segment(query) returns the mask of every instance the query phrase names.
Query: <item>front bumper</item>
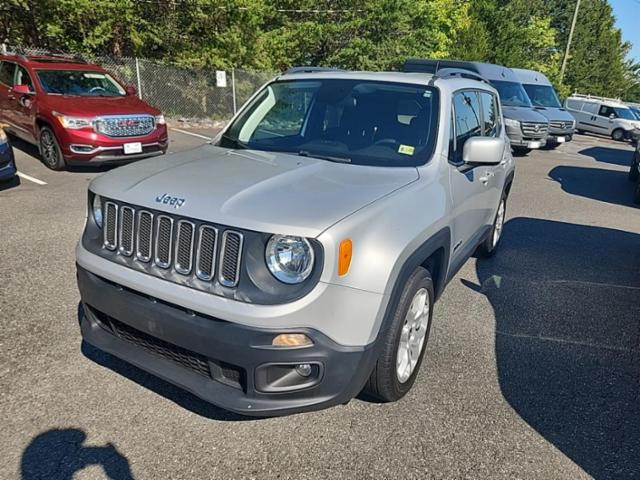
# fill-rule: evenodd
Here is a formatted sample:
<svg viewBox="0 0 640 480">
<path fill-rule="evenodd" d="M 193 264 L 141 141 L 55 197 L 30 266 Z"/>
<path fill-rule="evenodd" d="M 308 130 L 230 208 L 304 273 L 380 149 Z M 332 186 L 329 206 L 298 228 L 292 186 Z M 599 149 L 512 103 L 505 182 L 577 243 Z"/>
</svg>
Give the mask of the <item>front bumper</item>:
<svg viewBox="0 0 640 480">
<path fill-rule="evenodd" d="M 357 395 L 367 380 L 375 360 L 375 344 L 359 347 L 339 345 L 317 330 L 306 328 L 270 329 L 245 326 L 200 314 L 173 304 L 165 303 L 103 279 L 78 266 L 77 276 L 82 305 L 80 322 L 83 339 L 90 344 L 191 392 L 204 400 L 236 413 L 261 416 L 280 415 L 323 408 L 343 403 Z M 313 382 L 303 389 L 271 392 L 270 381 L 264 371 L 271 366 L 289 367 L 304 363 L 314 365 Z M 288 332 L 305 333 L 315 344 L 307 348 L 277 349 L 270 346 L 274 335 Z"/>
<path fill-rule="evenodd" d="M 522 131 L 520 127 L 516 127 L 506 126 L 506 132 L 509 139 L 512 147 L 529 148 L 533 149 L 540 148 L 544 147 L 547 142 L 546 136 L 532 137 L 525 136 Z"/>
<path fill-rule="evenodd" d="M 60 144 L 65 160 L 70 164 L 100 163 L 111 162 L 125 162 L 141 158 L 164 154 L 168 147 L 168 137 L 166 125 L 159 125 L 149 134 L 137 137 L 109 137 L 89 129 L 85 130 L 81 129 L 77 130 L 65 129 L 58 125 L 55 132 Z M 124 143 L 140 143 L 142 147 L 142 153 L 124 154 Z"/>
</svg>

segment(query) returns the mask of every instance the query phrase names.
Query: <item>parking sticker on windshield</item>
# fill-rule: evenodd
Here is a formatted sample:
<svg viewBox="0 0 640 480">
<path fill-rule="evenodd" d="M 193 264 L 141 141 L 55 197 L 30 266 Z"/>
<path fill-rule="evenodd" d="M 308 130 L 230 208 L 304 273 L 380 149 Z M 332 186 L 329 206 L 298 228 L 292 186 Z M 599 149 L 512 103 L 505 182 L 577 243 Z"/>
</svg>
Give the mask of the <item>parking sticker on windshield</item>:
<svg viewBox="0 0 640 480">
<path fill-rule="evenodd" d="M 415 147 L 407 145 L 401 144 L 398 149 L 398 153 L 404 154 L 407 155 L 413 155 L 415 151 Z"/>
</svg>

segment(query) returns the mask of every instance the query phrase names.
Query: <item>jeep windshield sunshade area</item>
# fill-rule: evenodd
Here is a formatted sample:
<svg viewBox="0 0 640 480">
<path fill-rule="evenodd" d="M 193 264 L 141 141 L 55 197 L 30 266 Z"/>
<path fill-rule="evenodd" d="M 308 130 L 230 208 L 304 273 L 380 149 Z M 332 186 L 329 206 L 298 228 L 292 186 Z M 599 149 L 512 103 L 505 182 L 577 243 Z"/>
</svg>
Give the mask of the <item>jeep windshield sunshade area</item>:
<svg viewBox="0 0 640 480">
<path fill-rule="evenodd" d="M 519 107 L 532 107 L 531 103 L 524 89 L 520 83 L 508 81 L 496 80 L 491 80 L 490 83 L 499 92 L 501 103 L 504 106 Z"/>
<path fill-rule="evenodd" d="M 377 166 L 417 166 L 427 162 L 432 153 L 437 130 L 438 90 L 427 86 L 363 80 L 320 79 L 316 80 L 282 81 L 272 83 L 260 92 L 222 137 L 220 143 L 223 147 L 285 152 L 332 161 Z"/>
<path fill-rule="evenodd" d="M 524 88 L 531 102 L 534 106 L 554 108 L 561 108 L 561 104 L 553 87 L 546 85 L 524 84 Z"/>
<path fill-rule="evenodd" d="M 125 96 L 126 92 L 112 77 L 105 73 L 94 71 L 60 70 L 41 70 L 37 72 L 42 87 L 48 94 L 55 94 L 85 96 Z"/>
</svg>

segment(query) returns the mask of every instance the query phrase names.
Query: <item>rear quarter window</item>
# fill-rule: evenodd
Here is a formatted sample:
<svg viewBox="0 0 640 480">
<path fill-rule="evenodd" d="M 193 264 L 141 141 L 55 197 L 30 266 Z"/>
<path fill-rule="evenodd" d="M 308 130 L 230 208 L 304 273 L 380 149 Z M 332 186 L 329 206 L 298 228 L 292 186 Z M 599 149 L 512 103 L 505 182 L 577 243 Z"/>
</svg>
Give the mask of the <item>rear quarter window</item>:
<svg viewBox="0 0 640 480">
<path fill-rule="evenodd" d="M 0 82 L 8 86 L 13 86 L 14 75 L 16 66 L 14 63 L 4 61 L 0 63 Z"/>
</svg>

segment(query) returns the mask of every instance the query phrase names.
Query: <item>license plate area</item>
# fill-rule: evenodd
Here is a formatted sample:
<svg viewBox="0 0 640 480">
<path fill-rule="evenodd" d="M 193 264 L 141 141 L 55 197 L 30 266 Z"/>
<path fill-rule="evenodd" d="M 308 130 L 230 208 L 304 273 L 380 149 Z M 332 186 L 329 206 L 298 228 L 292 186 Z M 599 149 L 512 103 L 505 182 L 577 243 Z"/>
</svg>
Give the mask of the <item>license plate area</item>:
<svg viewBox="0 0 640 480">
<path fill-rule="evenodd" d="M 539 141 L 530 141 L 527 146 L 531 149 L 536 149 L 540 148 L 541 144 L 541 142 Z"/>
<path fill-rule="evenodd" d="M 131 154 L 142 153 L 142 146 L 141 142 L 134 142 L 132 143 L 125 143 L 124 146 L 124 154 L 127 155 Z"/>
</svg>

